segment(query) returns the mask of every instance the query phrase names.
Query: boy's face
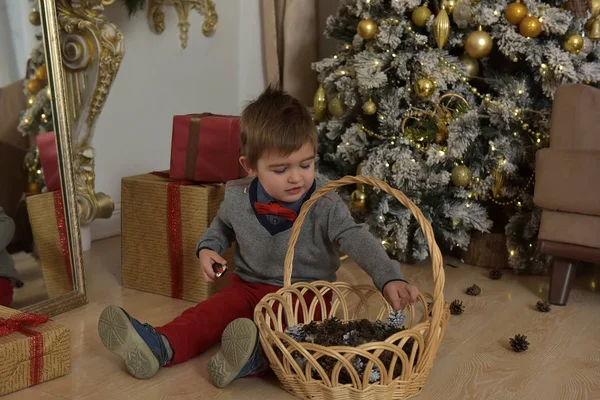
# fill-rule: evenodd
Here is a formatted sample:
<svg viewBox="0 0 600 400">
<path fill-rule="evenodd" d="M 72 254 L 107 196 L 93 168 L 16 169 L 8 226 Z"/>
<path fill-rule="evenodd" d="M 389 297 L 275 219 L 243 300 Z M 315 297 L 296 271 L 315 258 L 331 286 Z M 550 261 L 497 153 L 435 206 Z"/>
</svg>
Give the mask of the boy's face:
<svg viewBox="0 0 600 400">
<path fill-rule="evenodd" d="M 315 160 L 315 152 L 312 143 L 306 143 L 297 151 L 285 157 L 273 152 L 267 152 L 262 155 L 258 161 L 255 169 L 249 168 L 244 157 L 239 160 L 248 172 L 250 176 L 258 177 L 265 190 L 273 197 L 279 201 L 289 203 L 295 202 L 303 197 L 311 187 L 315 178 L 314 164 Z"/>
</svg>

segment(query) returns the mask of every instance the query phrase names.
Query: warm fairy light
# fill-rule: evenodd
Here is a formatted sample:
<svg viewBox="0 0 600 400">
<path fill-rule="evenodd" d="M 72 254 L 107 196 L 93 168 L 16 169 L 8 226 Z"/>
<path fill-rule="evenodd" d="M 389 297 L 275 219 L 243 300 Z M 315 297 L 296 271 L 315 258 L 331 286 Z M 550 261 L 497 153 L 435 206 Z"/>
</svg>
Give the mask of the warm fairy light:
<svg viewBox="0 0 600 400">
<path fill-rule="evenodd" d="M 536 141 L 538 142 L 536 143 L 540 143 L 541 141 L 541 140 L 539 137 Z"/>
<path fill-rule="evenodd" d="M 468 201 L 466 204 L 466 208 L 470 208 L 471 206 L 471 205 Z"/>
<path fill-rule="evenodd" d="M 519 93 L 520 95 L 524 93 L 524 90 L 523 89 L 519 89 L 518 91 L 518 95 Z"/>
<path fill-rule="evenodd" d="M 515 250 L 510 250 L 510 256 L 514 256 L 515 254 Z"/>
<path fill-rule="evenodd" d="M 387 162 L 385 163 L 386 167 L 389 167 L 391 165 Z"/>
<path fill-rule="evenodd" d="M 518 136 L 518 132 L 515 131 L 513 134 L 514 136 Z"/>
<path fill-rule="evenodd" d="M 517 206 L 520 207 L 521 207 L 522 203 L 519 201 L 518 203 L 517 201 Z"/>
<path fill-rule="evenodd" d="M 492 143 L 491 148 L 491 150 L 494 151 L 497 149 L 495 147 Z"/>
<path fill-rule="evenodd" d="M 445 153 L 443 150 L 439 150 L 441 151 L 438 151 L 438 155 L 441 157 L 442 157 L 446 154 Z"/>
</svg>

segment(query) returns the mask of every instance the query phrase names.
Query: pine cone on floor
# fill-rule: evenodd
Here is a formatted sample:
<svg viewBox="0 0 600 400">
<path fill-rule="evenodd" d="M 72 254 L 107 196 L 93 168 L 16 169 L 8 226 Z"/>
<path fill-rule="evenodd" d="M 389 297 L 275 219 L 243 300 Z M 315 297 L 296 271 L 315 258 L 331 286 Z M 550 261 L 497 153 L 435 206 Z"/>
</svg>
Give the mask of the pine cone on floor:
<svg viewBox="0 0 600 400">
<path fill-rule="evenodd" d="M 490 269 L 489 275 L 490 279 L 495 280 L 497 280 L 501 278 L 503 274 L 501 273 L 503 272 L 496 268 L 495 268 L 491 270 Z"/>
<path fill-rule="evenodd" d="M 522 352 L 528 350 L 528 347 L 530 343 L 527 341 L 527 336 L 521 334 L 517 334 L 514 338 L 510 338 L 509 342 L 512 348 L 515 352 Z"/>
<path fill-rule="evenodd" d="M 450 305 L 450 311 L 452 315 L 459 315 L 463 313 L 464 311 L 464 306 L 461 300 L 455 299 Z"/>
<path fill-rule="evenodd" d="M 474 284 L 473 285 L 467 288 L 465 293 L 471 296 L 477 296 L 481 293 L 481 289 L 478 285 Z"/>
<path fill-rule="evenodd" d="M 545 302 L 539 301 L 538 301 L 536 305 L 536 309 L 541 312 L 549 312 L 551 309 L 551 307 L 548 301 L 543 301 Z"/>
</svg>

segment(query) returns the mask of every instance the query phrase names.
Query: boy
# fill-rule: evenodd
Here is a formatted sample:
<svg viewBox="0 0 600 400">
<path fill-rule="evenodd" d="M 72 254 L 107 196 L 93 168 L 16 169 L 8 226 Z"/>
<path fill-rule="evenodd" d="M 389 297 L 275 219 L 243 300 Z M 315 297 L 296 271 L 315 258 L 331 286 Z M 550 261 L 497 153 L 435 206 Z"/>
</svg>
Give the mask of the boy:
<svg viewBox="0 0 600 400">
<path fill-rule="evenodd" d="M 292 225 L 303 203 L 310 198 L 316 187 L 314 165 L 317 145 L 316 128 L 306 108 L 294 98 L 279 90 L 268 88 L 243 111 L 240 122 L 242 155 L 240 162 L 251 178 L 229 182 L 217 216 L 197 245 L 197 254 L 206 279 L 213 282 L 216 278 L 213 266 L 227 263 L 221 256 L 232 242 L 236 241 L 235 272 L 231 274 L 229 287 L 184 312 L 167 325 L 156 329 L 133 318 L 119 307 L 108 306 L 100 316 L 99 333 L 106 347 L 123 358 L 130 373 L 138 378 L 150 378 L 162 367 L 183 362 L 205 351 L 221 339 L 221 351 L 209 361 L 209 374 L 215 386 L 222 387 L 238 378 L 263 373 L 269 366 L 261 351 L 257 328 L 252 320 L 255 306 L 266 294 L 277 291 L 283 284 L 283 267 Z M 292 281 L 335 280 L 340 261 L 335 247 L 336 243 L 367 272 L 395 310 L 403 309 L 408 302 L 415 303 L 418 289 L 404 281 L 397 262 L 390 260 L 377 239 L 372 236 L 364 225 L 357 225 L 342 200 L 334 192 L 313 206 L 304 223 L 295 251 Z"/>
</svg>

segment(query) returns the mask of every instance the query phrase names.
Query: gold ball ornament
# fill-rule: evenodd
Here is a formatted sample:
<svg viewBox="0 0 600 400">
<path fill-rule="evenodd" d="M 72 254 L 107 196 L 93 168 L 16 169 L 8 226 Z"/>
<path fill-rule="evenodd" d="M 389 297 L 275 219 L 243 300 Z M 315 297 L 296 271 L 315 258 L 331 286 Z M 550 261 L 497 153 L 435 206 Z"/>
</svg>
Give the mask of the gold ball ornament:
<svg viewBox="0 0 600 400">
<path fill-rule="evenodd" d="M 346 106 L 341 98 L 339 96 L 334 98 L 330 101 L 328 105 L 328 109 L 331 115 L 332 115 L 336 118 L 340 118 L 341 117 L 345 114 L 346 110 Z"/>
<path fill-rule="evenodd" d="M 39 182 L 29 182 L 27 185 L 27 193 L 30 194 L 38 194 L 42 191 L 40 191 L 40 186 Z"/>
<path fill-rule="evenodd" d="M 317 120 L 322 121 L 325 119 L 327 110 L 327 105 L 326 92 L 322 83 L 317 90 L 314 97 L 314 110 L 315 116 Z"/>
<path fill-rule="evenodd" d="M 374 20 L 370 19 L 364 19 L 360 21 L 357 27 L 357 32 L 361 38 L 368 40 L 368 39 L 372 39 L 376 36 L 377 32 L 377 24 Z"/>
<path fill-rule="evenodd" d="M 30 106 L 30 107 L 35 103 L 36 97 L 35 95 L 31 95 L 28 99 L 28 106 Z"/>
<path fill-rule="evenodd" d="M 466 72 L 470 77 L 474 77 L 478 75 L 479 69 L 479 63 L 477 60 L 466 53 L 465 53 L 459 57 L 459 59 L 464 66 L 465 66 Z"/>
<path fill-rule="evenodd" d="M 448 39 L 450 32 L 450 22 L 448 14 L 444 8 L 442 8 L 434 20 L 433 25 L 433 31 L 435 39 L 439 49 L 441 50 L 444 46 Z"/>
<path fill-rule="evenodd" d="M 47 68 L 45 64 L 36 69 L 35 74 L 36 79 L 42 81 L 46 81 L 47 79 Z"/>
<path fill-rule="evenodd" d="M 375 102 L 373 102 L 370 98 L 363 106 L 363 112 L 367 115 L 373 115 L 377 112 L 377 108 Z"/>
<path fill-rule="evenodd" d="M 29 20 L 32 25 L 37 26 L 41 25 L 41 16 L 39 12 L 40 11 L 33 10 L 29 15 Z"/>
<path fill-rule="evenodd" d="M 576 34 L 571 34 L 565 38 L 563 44 L 563 48 L 567 51 L 574 54 L 578 54 L 582 50 L 584 46 L 584 39 L 582 35 Z"/>
<path fill-rule="evenodd" d="M 456 0 L 444 0 L 442 3 L 442 7 L 445 8 L 448 14 L 452 14 L 454 11 L 457 5 L 458 1 Z"/>
<path fill-rule="evenodd" d="M 528 12 L 527 6 L 523 4 L 518 0 L 506 7 L 505 12 L 505 17 L 508 22 L 513 25 L 517 25 L 521 23 L 523 19 L 527 16 Z"/>
<path fill-rule="evenodd" d="M 415 90 L 418 95 L 422 98 L 426 98 L 432 95 L 435 89 L 435 86 L 432 80 L 428 78 L 422 78 L 418 79 L 415 85 Z"/>
<path fill-rule="evenodd" d="M 359 209 L 363 209 L 366 207 L 368 199 L 368 194 L 363 191 L 359 190 L 355 190 L 351 195 L 352 206 L 355 208 Z"/>
<path fill-rule="evenodd" d="M 521 22 L 519 26 L 519 30 L 522 35 L 526 37 L 533 38 L 537 37 L 542 31 L 542 22 L 537 17 L 531 16 L 526 16 Z"/>
<path fill-rule="evenodd" d="M 472 174 L 469 168 L 463 165 L 460 165 L 453 168 L 451 175 L 451 179 L 452 183 L 456 186 L 464 187 L 468 186 L 472 178 Z"/>
<path fill-rule="evenodd" d="M 483 31 L 481 26 L 479 26 L 478 30 L 470 33 L 465 42 L 465 49 L 468 55 L 476 59 L 479 59 L 487 56 L 490 54 L 493 47 L 493 41 L 491 37 L 487 32 Z"/>
<path fill-rule="evenodd" d="M 429 8 L 425 5 L 423 5 L 413 10 L 412 14 L 411 19 L 414 25 L 418 27 L 425 27 L 428 21 L 432 14 L 432 13 Z"/>
<path fill-rule="evenodd" d="M 27 88 L 30 93 L 35 95 L 36 94 L 43 88 L 42 82 L 34 78 L 30 80 L 29 80 L 27 84 Z"/>
</svg>

